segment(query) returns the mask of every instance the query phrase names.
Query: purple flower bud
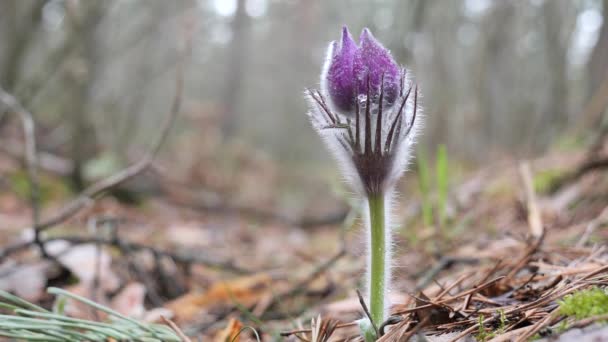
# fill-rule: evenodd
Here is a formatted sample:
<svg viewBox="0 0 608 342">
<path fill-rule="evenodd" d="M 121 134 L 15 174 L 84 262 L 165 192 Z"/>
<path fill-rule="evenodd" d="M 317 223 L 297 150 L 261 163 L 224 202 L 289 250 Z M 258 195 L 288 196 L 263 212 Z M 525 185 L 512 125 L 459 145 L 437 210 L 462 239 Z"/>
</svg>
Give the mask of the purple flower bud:
<svg viewBox="0 0 608 342">
<path fill-rule="evenodd" d="M 333 50 L 331 53 L 331 61 L 326 75 L 328 91 L 330 97 L 337 109 L 347 112 L 351 110 L 354 106 L 356 81 L 353 71 L 355 57 L 358 51 L 358 47 L 349 32 L 347 28 L 343 26 L 341 44 L 334 42 L 329 48 Z"/>
<path fill-rule="evenodd" d="M 393 104 L 398 94 L 400 78 L 400 69 L 388 50 L 379 43 L 367 28 L 364 28 L 360 37 L 360 46 L 354 60 L 353 71 L 357 79 L 357 87 L 359 95 L 367 95 L 367 77 L 369 77 L 370 89 L 370 96 L 375 97 L 379 95 L 381 86 L 382 78 L 384 78 L 384 92 L 383 97 L 387 102 Z"/>
<path fill-rule="evenodd" d="M 421 121 L 416 119 L 419 108 L 418 102 L 419 94 L 417 85 L 395 61 L 389 52 L 372 35 L 368 29 L 364 29 L 360 37 L 360 45 L 353 40 L 347 28 L 343 27 L 341 41 L 330 43 L 327 59 L 321 74 L 321 91 L 308 89 L 308 97 L 311 109 L 309 114 L 314 126 L 340 161 L 347 179 L 353 184 L 357 192 L 368 195 L 390 192 L 405 169 L 410 156 L 410 149 Z"/>
<path fill-rule="evenodd" d="M 321 81 L 325 86 L 331 102 L 336 109 L 346 114 L 351 113 L 355 106 L 355 102 L 358 95 L 369 95 L 373 98 L 377 98 L 381 91 L 381 83 L 384 78 L 383 98 L 388 105 L 393 104 L 398 95 L 401 77 L 399 67 L 392 57 L 389 51 L 378 42 L 367 28 L 363 29 L 360 39 L 360 46 L 353 40 L 347 28 L 343 27 L 341 43 L 333 42 L 329 48 L 328 65 Z M 369 78 L 370 89 L 367 88 Z"/>
</svg>

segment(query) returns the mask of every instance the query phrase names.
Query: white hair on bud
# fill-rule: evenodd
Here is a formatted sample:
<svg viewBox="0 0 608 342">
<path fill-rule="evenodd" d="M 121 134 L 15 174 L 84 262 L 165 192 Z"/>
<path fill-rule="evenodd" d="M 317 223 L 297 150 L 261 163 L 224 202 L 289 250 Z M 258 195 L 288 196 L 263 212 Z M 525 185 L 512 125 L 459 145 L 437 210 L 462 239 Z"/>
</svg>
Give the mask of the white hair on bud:
<svg viewBox="0 0 608 342">
<path fill-rule="evenodd" d="M 395 147 L 393 163 L 390 174 L 388 177 L 389 187 L 393 187 L 407 169 L 412 156 L 412 151 L 418 135 L 422 129 L 424 124 L 424 116 L 422 107 L 420 103 L 421 92 L 419 91 L 416 84 L 406 74 L 406 78 L 404 82 L 404 89 L 413 89 L 404 109 L 403 118 L 403 125 L 402 129 L 410 129 L 407 135 L 399 136 L 397 140 L 393 142 Z M 398 104 L 394 105 L 390 117 L 397 115 L 398 108 Z M 403 100 L 404 95 L 397 98 L 397 103 Z M 406 126 L 411 122 L 413 126 L 409 128 Z"/>
<path fill-rule="evenodd" d="M 337 41 L 331 41 L 328 46 L 320 77 L 320 89 L 323 94 L 329 94 L 328 83 L 327 78 L 330 67 L 334 56 L 337 52 L 338 45 Z"/>
</svg>

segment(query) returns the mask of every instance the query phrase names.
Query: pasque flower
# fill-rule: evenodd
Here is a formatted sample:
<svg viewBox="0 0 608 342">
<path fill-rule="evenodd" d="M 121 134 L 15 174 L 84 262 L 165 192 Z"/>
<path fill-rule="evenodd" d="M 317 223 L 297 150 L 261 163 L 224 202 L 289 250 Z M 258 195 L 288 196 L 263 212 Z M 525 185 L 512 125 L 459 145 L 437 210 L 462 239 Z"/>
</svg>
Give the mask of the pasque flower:
<svg viewBox="0 0 608 342">
<path fill-rule="evenodd" d="M 358 194 L 367 201 L 366 224 L 370 232 L 368 242 L 368 293 L 372 323 L 379 325 L 385 320 L 388 304 L 386 300 L 390 279 L 390 249 L 391 245 L 390 222 L 390 204 L 394 196 L 395 185 L 406 168 L 415 136 L 420 126 L 419 92 L 406 69 L 399 66 L 386 48 L 376 40 L 368 29 L 363 29 L 357 45 L 345 26 L 340 41 L 330 43 L 321 76 L 321 90 L 307 90 L 310 110 L 309 116 L 314 127 L 337 159 L 347 180 Z"/>
</svg>

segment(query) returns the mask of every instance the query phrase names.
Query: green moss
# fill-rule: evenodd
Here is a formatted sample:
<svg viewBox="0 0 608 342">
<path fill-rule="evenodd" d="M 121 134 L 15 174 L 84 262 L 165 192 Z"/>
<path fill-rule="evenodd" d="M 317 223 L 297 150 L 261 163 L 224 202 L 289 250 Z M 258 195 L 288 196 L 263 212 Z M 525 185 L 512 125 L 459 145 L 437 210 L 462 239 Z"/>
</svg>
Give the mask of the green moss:
<svg viewBox="0 0 608 342">
<path fill-rule="evenodd" d="M 507 322 L 506 316 L 503 310 L 499 310 L 499 317 L 498 326 L 494 330 L 487 328 L 483 327 L 484 316 L 482 315 L 479 316 L 479 322 L 478 332 L 475 336 L 477 341 L 487 341 L 492 339 L 495 337 L 504 333 L 506 328 Z"/>
<path fill-rule="evenodd" d="M 43 204 L 49 201 L 69 195 L 69 188 L 62 182 L 45 175 L 39 175 L 40 199 Z M 26 172 L 22 171 L 12 173 L 8 176 L 12 188 L 18 196 L 24 200 L 28 200 L 30 195 L 30 186 L 29 179 Z"/>
<path fill-rule="evenodd" d="M 572 151 L 577 151 L 585 147 L 586 139 L 582 138 L 578 136 L 570 135 L 564 135 L 557 138 L 553 145 L 554 145 L 556 150 L 561 151 L 567 152 Z"/>
<path fill-rule="evenodd" d="M 608 295 L 605 290 L 594 286 L 593 288 L 582 290 L 566 296 L 563 300 L 558 301 L 560 314 L 578 319 L 583 319 L 595 316 L 608 314 Z"/>
<path fill-rule="evenodd" d="M 546 193 L 550 191 L 556 182 L 562 178 L 565 174 L 563 170 L 549 169 L 550 170 L 545 170 L 538 173 L 534 175 L 533 184 L 534 188 L 537 193 Z"/>
</svg>

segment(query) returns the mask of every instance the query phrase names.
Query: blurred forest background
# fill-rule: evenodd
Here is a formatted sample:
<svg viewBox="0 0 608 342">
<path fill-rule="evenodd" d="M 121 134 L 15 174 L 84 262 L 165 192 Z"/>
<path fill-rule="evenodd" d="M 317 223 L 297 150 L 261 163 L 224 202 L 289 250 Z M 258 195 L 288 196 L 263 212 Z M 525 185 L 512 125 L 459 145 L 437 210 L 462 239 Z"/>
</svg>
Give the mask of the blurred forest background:
<svg viewBox="0 0 608 342">
<path fill-rule="evenodd" d="M 534 156 L 555 144 L 577 144 L 563 135 L 574 131 L 586 139 L 597 132 L 580 131 L 600 124 L 601 112 L 587 105 L 601 87 L 608 69 L 608 4 L 607 0 L 507 1 L 472 0 L 438 1 L 411 0 L 351 1 L 240 0 L 122 1 L 26 0 L 0 2 L 0 85 L 36 114 L 42 150 L 64 157 L 72 163 L 62 170 L 71 173 L 75 187 L 82 187 L 92 160 L 102 160 L 106 165 L 123 163 L 149 141 L 172 96 L 172 78 L 183 22 L 188 22 L 194 38 L 191 60 L 187 67 L 184 114 L 167 147 L 168 159 L 182 171 L 196 169 L 197 162 L 211 168 L 210 160 L 229 145 L 245 145 L 288 168 L 313 170 L 329 158 L 307 122 L 305 102 L 302 97 L 304 87 L 316 86 L 327 43 L 339 37 L 339 28 L 345 23 L 356 33 L 366 25 L 391 50 L 397 60 L 412 69 L 423 90 L 426 124 L 422 146 L 433 153 L 438 143 L 447 145 L 451 159 L 478 165 L 503 156 Z M 9 118 L 3 115 L 0 125 L 5 127 Z M 3 150 L 16 150 L 9 144 L 3 144 Z"/>
<path fill-rule="evenodd" d="M 540 240 L 521 263 L 554 258 L 556 266 L 566 268 L 583 253 L 579 249 L 562 258 L 539 251 L 544 231 L 526 220 L 530 211 L 545 220 L 551 246 L 564 247 L 583 235 L 577 246 L 598 260 L 592 243 L 608 241 L 606 231 L 594 231 L 608 222 L 607 178 L 596 170 L 608 167 L 608 0 L 313 0 L 0 0 L 0 238 L 3 248 L 16 241 L 20 246 L 0 249 L 0 287 L 32 301 L 45 302 L 44 287 L 74 285 L 73 274 L 80 280 L 78 292 L 106 304 L 133 280 L 145 289 L 139 294 L 140 307 L 172 307 L 167 301 L 222 283 L 226 277 L 217 273 L 256 274 L 256 270 L 274 270 L 272 278 L 264 272 L 263 284 L 274 283 L 280 270 L 284 293 L 276 298 L 248 282 L 238 282 L 256 294 L 241 299 L 262 308 L 254 313 L 262 319 L 291 320 L 322 298 L 343 299 L 359 287 L 363 261 L 358 250 L 360 233 L 343 236 L 338 226 L 355 226 L 357 204 L 341 182 L 338 169 L 307 120 L 304 88 L 317 87 L 328 41 L 339 39 L 341 26 L 347 25 L 355 36 L 366 26 L 414 74 L 423 94 L 424 128 L 415 160 L 401 185 L 404 200 L 396 207 L 398 244 L 406 247 L 397 250 L 396 290 L 405 292 L 432 286 L 433 277 L 420 273 L 437 263 L 446 267 L 444 252 L 466 261 L 479 256 L 474 268 L 513 258 L 513 245 L 528 247 L 528 240 L 512 238 L 529 230 Z M 136 175 L 110 185 L 94 183 L 138 163 L 161 132 L 177 92 L 182 106 L 156 159 L 145 159 Z M 173 307 L 209 321 L 198 333 L 222 322 L 231 314 L 259 325 L 226 295 L 220 300 L 229 313 L 198 315 L 208 302 Z M 65 258 L 51 248 L 53 242 L 90 248 Z M 345 241 L 337 255 L 308 276 L 301 274 Z M 360 317 L 357 301 L 346 310 L 343 303 L 327 310 L 350 311 L 344 322 Z M 110 260 L 101 267 L 117 277 L 102 277 L 89 260 Z M 287 314 L 274 309 L 278 302 L 294 297 Z M 96 227 L 108 224 L 117 237 L 108 240 Z M 116 254 L 100 254 L 102 243 L 128 257 L 116 258 Z M 175 78 L 184 68 L 184 91 L 176 91 Z M 36 134 L 27 135 L 27 112 L 32 113 Z M 28 145 L 36 139 L 37 175 Z M 516 168 L 520 160 L 531 160 L 532 168 Z M 339 272 L 325 272 L 340 258 Z M 518 170 L 533 181 L 519 183 Z M 521 269 L 490 271 L 516 275 Z M 63 274 L 45 262 L 61 263 Z M 111 279 L 115 283 L 100 286 L 99 278 Z M 309 288 L 305 303 L 296 295 Z M 281 320 L 274 335 L 288 324 Z M 485 279 L 466 284 L 474 288 Z"/>
</svg>

